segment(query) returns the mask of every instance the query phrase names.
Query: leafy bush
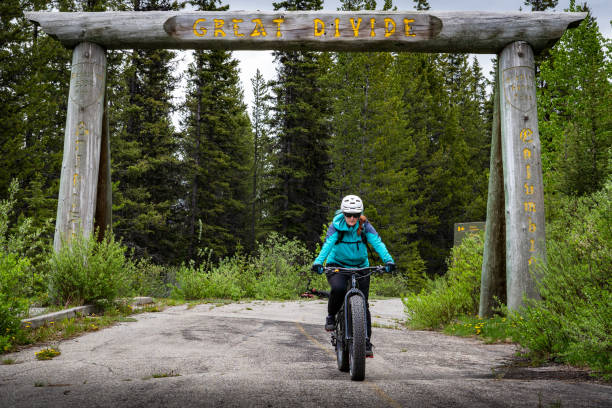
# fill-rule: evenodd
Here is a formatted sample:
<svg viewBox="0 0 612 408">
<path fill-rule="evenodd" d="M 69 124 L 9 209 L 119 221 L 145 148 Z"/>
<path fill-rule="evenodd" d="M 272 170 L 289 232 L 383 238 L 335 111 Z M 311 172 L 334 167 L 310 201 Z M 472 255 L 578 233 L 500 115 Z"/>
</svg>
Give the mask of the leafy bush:
<svg viewBox="0 0 612 408">
<path fill-rule="evenodd" d="M 8 351 L 17 339 L 21 338 L 22 334 L 21 329 L 21 319 L 27 315 L 29 301 L 23 297 L 23 287 L 27 285 L 29 263 L 28 259 L 19 259 L 15 254 L 5 253 L 0 249 L 0 351 Z"/>
<path fill-rule="evenodd" d="M 129 294 L 129 279 L 133 274 L 133 264 L 125 257 L 126 248 L 116 241 L 112 233 L 108 233 L 101 242 L 97 242 L 93 233 L 91 237 L 84 237 L 80 234 L 73 238 L 69 244 L 64 244 L 59 252 L 53 254 L 51 260 L 50 283 L 49 291 L 52 299 L 58 304 L 80 304 L 101 301 L 112 302 L 117 296 Z"/>
<path fill-rule="evenodd" d="M 585 198 L 564 198 L 558 202 L 557 217 L 548 230 L 547 251 L 547 264 L 542 266 L 539 288 L 542 297 L 542 301 L 527 301 L 527 306 L 512 317 L 518 328 L 513 338 L 533 353 L 555 358 L 576 365 L 586 365 L 609 376 L 612 370 L 612 180 L 608 180 L 603 190 Z"/>
<path fill-rule="evenodd" d="M 42 228 L 34 228 L 32 219 L 21 217 L 11 226 L 11 219 L 15 220 L 14 209 L 16 202 L 15 197 L 19 189 L 19 182 L 13 178 L 8 191 L 8 199 L 0 200 L 0 255 L 14 255 L 16 259 L 20 259 L 17 269 L 11 269 L 4 265 L 3 271 L 5 280 L 10 278 L 5 275 L 11 271 L 20 275 L 9 279 L 19 281 L 18 285 L 14 286 L 15 292 L 10 292 L 19 297 L 31 297 L 46 298 L 46 293 L 48 265 L 47 261 L 49 254 L 50 246 L 43 235 L 43 231 L 47 230 L 48 222 Z M 7 258 L 6 262 L 10 262 Z"/>
<path fill-rule="evenodd" d="M 427 286 L 418 294 L 412 294 L 403 299 L 408 315 L 408 325 L 414 328 L 421 329 L 428 328 L 437 329 L 447 324 L 460 315 L 465 314 L 474 314 L 478 312 L 481 270 L 484 247 L 483 234 L 475 234 L 464 239 L 460 245 L 452 249 L 448 272 L 443 276 L 427 282 Z"/>
<path fill-rule="evenodd" d="M 209 298 L 228 298 L 236 300 L 246 296 L 247 292 L 243 286 L 246 279 L 241 279 L 241 275 L 250 273 L 248 268 L 243 269 L 243 259 L 240 255 L 229 258 L 222 259 L 218 267 L 208 269 L 205 264 L 195 267 L 193 263 L 186 266 L 182 266 L 177 273 L 176 278 L 176 284 L 172 290 L 171 296 L 175 298 L 179 298 L 187 300 L 193 300 Z"/>
<path fill-rule="evenodd" d="M 150 258 L 141 258 L 134 263 L 134 267 L 130 278 L 131 282 L 131 291 L 137 296 L 166 297 L 170 296 L 170 283 L 176 283 L 176 272 L 175 268 L 154 264 Z"/>
<path fill-rule="evenodd" d="M 390 275 L 387 274 L 383 275 L 376 275 L 371 278 L 370 293 L 371 295 L 375 295 L 387 297 L 395 297 L 404 296 L 412 290 L 414 281 L 405 275 L 398 274 Z"/>
<path fill-rule="evenodd" d="M 250 257 L 238 253 L 232 257 L 223 259 L 215 267 L 210 261 L 210 251 L 206 261 L 197 268 L 193 263 L 186 266 L 181 267 L 176 276 L 177 282 L 172 291 L 172 296 L 186 299 L 225 298 L 237 299 L 244 298 L 271 299 L 286 299 L 295 298 L 298 294 L 306 289 L 306 274 L 312 261 L 312 255 L 303 244 L 296 240 L 290 240 L 273 232 L 264 243 L 260 244 L 255 255 Z M 313 278 L 315 285 L 323 286 L 324 278 L 318 277 Z"/>
</svg>

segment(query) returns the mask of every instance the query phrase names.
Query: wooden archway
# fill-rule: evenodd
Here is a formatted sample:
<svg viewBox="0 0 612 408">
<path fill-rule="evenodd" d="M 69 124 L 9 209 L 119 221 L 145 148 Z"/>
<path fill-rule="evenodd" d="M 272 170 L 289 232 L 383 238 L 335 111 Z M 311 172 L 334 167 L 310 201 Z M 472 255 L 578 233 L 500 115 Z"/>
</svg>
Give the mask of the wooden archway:
<svg viewBox="0 0 612 408">
<path fill-rule="evenodd" d="M 106 49 L 155 48 L 188 49 L 367 51 L 459 52 L 499 54 L 499 67 L 496 88 L 487 216 L 485 251 L 482 272 L 480 315 L 490 315 L 494 299 L 505 286 L 508 309 L 514 310 L 522 306 L 524 297 L 538 298 L 536 283 L 532 273 L 536 262 L 546 262 L 545 226 L 541 155 L 536 102 L 534 55 L 552 46 L 568 28 L 575 27 L 586 17 L 586 13 L 518 12 L 420 12 L 416 11 L 298 12 L 225 11 L 221 12 L 111 12 L 75 13 L 31 12 L 25 16 L 67 47 L 74 47 L 54 246 L 56 250 L 79 231 L 90 235 L 96 225 L 103 229 L 111 226 L 110 151 L 105 115 Z"/>
</svg>

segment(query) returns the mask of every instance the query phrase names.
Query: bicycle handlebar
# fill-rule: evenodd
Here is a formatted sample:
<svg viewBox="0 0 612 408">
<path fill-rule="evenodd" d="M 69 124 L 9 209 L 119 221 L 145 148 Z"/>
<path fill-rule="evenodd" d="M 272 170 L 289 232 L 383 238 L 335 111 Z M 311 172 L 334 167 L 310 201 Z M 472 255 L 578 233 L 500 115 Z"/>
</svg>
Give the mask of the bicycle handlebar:
<svg viewBox="0 0 612 408">
<path fill-rule="evenodd" d="M 358 268 L 352 268 L 330 267 L 324 267 L 324 270 L 327 276 L 336 273 L 338 273 L 346 275 L 359 274 L 359 278 L 367 277 L 376 272 L 382 273 L 386 273 L 386 266 L 370 266 L 372 267 Z M 366 271 L 368 273 L 362 273 Z"/>
</svg>

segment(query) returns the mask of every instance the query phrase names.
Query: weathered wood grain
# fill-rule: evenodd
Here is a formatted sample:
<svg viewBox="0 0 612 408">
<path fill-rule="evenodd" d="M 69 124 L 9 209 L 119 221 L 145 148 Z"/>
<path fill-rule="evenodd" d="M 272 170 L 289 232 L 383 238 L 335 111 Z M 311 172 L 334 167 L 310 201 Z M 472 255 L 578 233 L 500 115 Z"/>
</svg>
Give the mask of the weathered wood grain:
<svg viewBox="0 0 612 408">
<path fill-rule="evenodd" d="M 64 149 L 54 243 L 54 248 L 57 252 L 65 242 L 69 242 L 78 232 L 87 235 L 92 233 L 96 203 L 104 105 L 104 96 L 106 76 L 106 58 L 104 49 L 98 45 L 90 43 L 81 43 L 75 47 L 73 52 L 71 76 L 65 134 Z"/>
<path fill-rule="evenodd" d="M 536 263 L 545 261 L 545 216 L 542 173 L 541 150 L 539 138 L 536 99 L 534 57 L 531 47 L 526 42 L 516 42 L 506 46 L 499 56 L 499 73 L 498 78 L 500 89 L 503 171 L 504 176 L 506 235 L 506 265 L 507 305 L 510 310 L 515 310 L 524 304 L 523 297 L 539 299 L 536 281 Z"/>
<path fill-rule="evenodd" d="M 256 50 L 275 49 L 285 50 L 392 51 L 496 53 L 509 43 L 521 40 L 529 42 L 536 52 L 546 49 L 559 39 L 567 28 L 576 25 L 586 17 L 585 13 L 524 12 L 450 12 L 386 11 L 326 12 L 320 11 L 298 12 L 227 11 L 223 12 L 98 12 L 86 13 L 30 12 L 25 16 L 41 26 L 44 31 L 70 48 L 83 41 L 96 43 L 108 49 L 151 48 Z"/>
<path fill-rule="evenodd" d="M 481 284 L 479 308 L 479 317 L 491 317 L 496 306 L 495 297 L 505 304 L 506 298 L 505 238 L 504 193 L 504 184 L 502 157 L 500 111 L 500 97 L 499 82 L 496 80 L 494 92 L 494 109 L 490 158 L 490 169 L 488 189 L 487 214 L 485 233 L 485 241 L 481 279 Z"/>
<path fill-rule="evenodd" d="M 94 229 L 98 231 L 97 239 L 100 241 L 103 239 L 106 232 L 112 230 L 112 197 L 111 174 L 110 151 L 110 142 L 109 119 L 108 111 L 109 107 L 107 96 L 105 94 L 104 110 L 102 124 L 101 144 L 100 155 L 100 161 L 97 184 L 96 207 L 94 221 Z"/>
</svg>

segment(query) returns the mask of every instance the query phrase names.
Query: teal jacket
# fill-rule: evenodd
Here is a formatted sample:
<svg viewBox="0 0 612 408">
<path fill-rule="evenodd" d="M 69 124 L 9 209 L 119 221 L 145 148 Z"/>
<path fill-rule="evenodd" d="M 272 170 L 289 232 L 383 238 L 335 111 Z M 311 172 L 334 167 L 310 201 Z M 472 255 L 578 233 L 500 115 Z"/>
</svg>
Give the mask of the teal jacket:
<svg viewBox="0 0 612 408">
<path fill-rule="evenodd" d="M 358 222 L 352 227 L 348 226 L 342 213 L 338 213 L 334 218 L 328 229 L 325 242 L 319 254 L 313 264 L 323 264 L 326 259 L 328 265 L 333 263 L 348 267 L 361 268 L 369 266 L 366 244 L 362 241 L 362 237 L 356 234 L 359 226 Z M 367 241 L 374 249 L 378 254 L 384 263 L 390 262 L 394 262 L 386 247 L 378 234 L 372 225 L 367 220 L 363 227 L 362 234 L 366 234 Z M 339 231 L 345 231 L 341 242 L 337 243 L 339 236 Z"/>
</svg>

